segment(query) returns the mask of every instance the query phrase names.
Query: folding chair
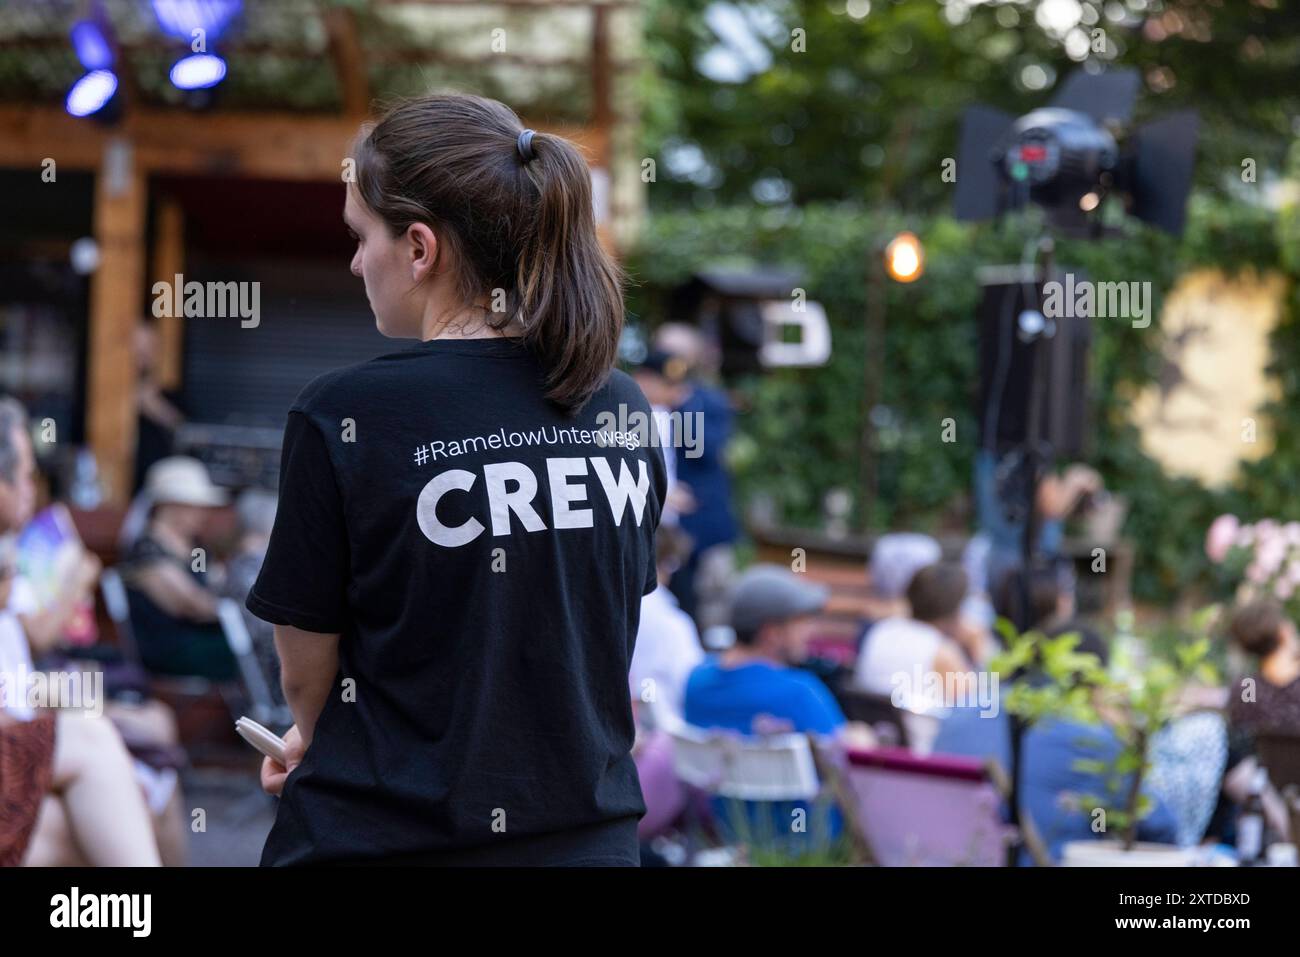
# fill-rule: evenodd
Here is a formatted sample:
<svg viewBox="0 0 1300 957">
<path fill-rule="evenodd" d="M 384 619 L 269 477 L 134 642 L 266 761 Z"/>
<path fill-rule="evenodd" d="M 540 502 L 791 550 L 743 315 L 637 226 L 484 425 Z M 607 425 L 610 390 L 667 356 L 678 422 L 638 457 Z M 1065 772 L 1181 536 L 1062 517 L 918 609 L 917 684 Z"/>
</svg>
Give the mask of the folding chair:
<svg viewBox="0 0 1300 957">
<path fill-rule="evenodd" d="M 890 696 L 860 689 L 845 681 L 836 690 L 836 695 L 847 720 L 868 724 L 881 744 L 889 746 L 908 746 L 907 727 L 903 714 L 893 703 Z"/>
<path fill-rule="evenodd" d="M 1001 820 L 999 795 L 984 765 L 976 760 L 951 756 L 920 756 L 899 748 L 848 751 L 848 784 L 856 798 L 857 817 L 877 861 L 884 866 L 1003 866 L 1006 862 L 1006 845 L 1015 832 Z"/>
<path fill-rule="evenodd" d="M 730 801 L 768 804 L 778 802 L 814 802 L 822 790 L 809 740 L 805 734 L 793 733 L 749 737 L 733 733 L 699 729 L 663 712 L 655 716 L 672 740 L 674 769 L 681 782 L 709 797 Z"/>
<path fill-rule="evenodd" d="M 171 676 L 149 673 L 150 690 L 174 710 L 179 728 L 186 729 L 205 722 L 192 720 L 203 708 L 213 706 L 218 700 L 226 713 L 239 713 L 243 711 L 237 700 L 241 697 L 238 688 L 228 684 L 219 684 L 197 676 Z M 100 587 L 107 611 L 116 631 L 119 646 L 125 658 L 145 670 L 134 634 L 130 617 L 130 605 L 126 587 L 121 574 L 117 569 L 107 568 L 100 573 Z M 184 742 L 192 760 L 222 750 L 192 742 Z"/>
<path fill-rule="evenodd" d="M 241 607 L 232 599 L 223 597 L 218 604 L 218 617 L 228 645 L 237 662 L 248 698 L 248 716 L 280 734 L 295 722 L 287 705 L 278 704 L 273 696 L 270 681 L 254 648 L 252 638 Z"/>
</svg>

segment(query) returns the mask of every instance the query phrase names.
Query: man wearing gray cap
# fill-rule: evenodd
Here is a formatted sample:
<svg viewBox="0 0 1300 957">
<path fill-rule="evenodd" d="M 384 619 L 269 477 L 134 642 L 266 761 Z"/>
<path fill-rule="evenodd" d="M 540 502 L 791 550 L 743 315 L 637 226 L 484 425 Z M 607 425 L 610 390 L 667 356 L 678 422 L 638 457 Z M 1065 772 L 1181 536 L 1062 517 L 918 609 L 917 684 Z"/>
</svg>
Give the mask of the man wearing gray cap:
<svg viewBox="0 0 1300 957">
<path fill-rule="evenodd" d="M 813 617 L 824 608 L 829 594 L 825 587 L 807 583 L 778 565 L 756 565 L 745 571 L 732 590 L 730 620 L 736 635 L 735 645 L 697 667 L 688 680 L 685 698 L 685 719 L 689 724 L 704 728 L 725 728 L 745 734 L 781 730 L 833 735 L 845 727 L 845 717 L 830 692 L 814 674 L 791 666 L 803 659 Z"/>
</svg>

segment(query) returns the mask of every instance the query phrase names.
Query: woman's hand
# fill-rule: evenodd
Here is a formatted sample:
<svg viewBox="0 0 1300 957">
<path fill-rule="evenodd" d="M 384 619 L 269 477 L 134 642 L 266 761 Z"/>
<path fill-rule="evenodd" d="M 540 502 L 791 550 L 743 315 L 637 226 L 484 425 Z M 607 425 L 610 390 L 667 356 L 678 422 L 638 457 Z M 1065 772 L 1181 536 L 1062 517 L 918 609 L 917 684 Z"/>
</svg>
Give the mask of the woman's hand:
<svg viewBox="0 0 1300 957">
<path fill-rule="evenodd" d="M 268 757 L 264 758 L 261 770 L 261 785 L 268 794 L 280 796 L 289 773 L 302 761 L 305 751 L 301 736 L 295 724 L 284 734 L 286 764 L 282 764 Z"/>
<path fill-rule="evenodd" d="M 95 554 L 83 549 L 79 557 L 73 577 L 74 586 L 74 593 L 82 600 L 92 597 L 97 586 L 102 567 L 102 562 Z"/>
</svg>

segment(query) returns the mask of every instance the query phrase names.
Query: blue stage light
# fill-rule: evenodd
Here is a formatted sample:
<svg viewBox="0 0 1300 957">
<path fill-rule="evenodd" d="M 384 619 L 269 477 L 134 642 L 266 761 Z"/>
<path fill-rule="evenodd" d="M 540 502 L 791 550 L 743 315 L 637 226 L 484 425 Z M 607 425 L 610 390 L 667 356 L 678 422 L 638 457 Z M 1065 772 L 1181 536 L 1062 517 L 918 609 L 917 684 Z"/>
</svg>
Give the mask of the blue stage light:
<svg viewBox="0 0 1300 957">
<path fill-rule="evenodd" d="M 68 94 L 66 100 L 66 111 L 76 117 L 88 116 L 102 109 L 112 98 L 117 89 L 118 79 L 111 70 L 95 70 L 88 73 L 76 82 Z"/>
<path fill-rule="evenodd" d="M 184 90 L 194 90 L 211 88 L 222 81 L 227 73 L 227 65 L 221 57 L 209 54 L 193 54 L 183 58 L 174 64 L 170 72 L 171 82 L 178 88 Z"/>
<path fill-rule="evenodd" d="M 216 39 L 242 7 L 242 0 L 152 0 L 152 6 L 162 31 L 190 43 L 194 40 L 194 30 L 202 30 L 208 43 Z"/>
<path fill-rule="evenodd" d="M 113 55 L 111 47 L 99 24 L 92 20 L 81 20 L 72 27 L 70 35 L 75 52 L 84 68 L 89 71 L 110 69 L 113 65 Z"/>
</svg>

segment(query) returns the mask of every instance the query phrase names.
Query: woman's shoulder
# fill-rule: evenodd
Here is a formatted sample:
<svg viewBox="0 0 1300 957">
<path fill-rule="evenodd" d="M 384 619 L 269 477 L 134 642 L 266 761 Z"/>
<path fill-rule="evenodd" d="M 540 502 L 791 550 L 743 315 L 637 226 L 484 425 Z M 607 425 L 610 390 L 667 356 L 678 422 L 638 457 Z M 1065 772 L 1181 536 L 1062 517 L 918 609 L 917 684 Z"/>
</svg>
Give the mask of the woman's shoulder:
<svg viewBox="0 0 1300 957">
<path fill-rule="evenodd" d="M 357 393 L 357 389 L 364 389 L 370 376 L 369 370 L 375 360 L 364 362 L 328 371 L 316 376 L 304 386 L 290 407 L 290 411 L 311 413 L 336 404 Z"/>
<path fill-rule="evenodd" d="M 604 385 L 592 397 L 590 405 L 593 410 L 614 410 L 621 405 L 632 411 L 649 412 L 651 408 L 641 389 L 630 375 L 617 368 L 612 368 Z"/>
<path fill-rule="evenodd" d="M 172 556 L 147 530 L 127 546 L 121 558 L 122 564 L 135 565 L 161 559 L 166 559 Z"/>
</svg>

